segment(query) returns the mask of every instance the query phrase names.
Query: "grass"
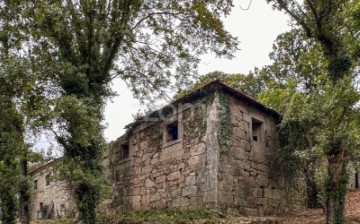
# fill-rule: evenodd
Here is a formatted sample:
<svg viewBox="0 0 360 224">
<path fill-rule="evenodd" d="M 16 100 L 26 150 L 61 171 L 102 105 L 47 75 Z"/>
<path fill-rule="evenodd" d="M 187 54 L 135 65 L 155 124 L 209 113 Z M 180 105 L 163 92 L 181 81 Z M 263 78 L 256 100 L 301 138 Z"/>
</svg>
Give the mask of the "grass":
<svg viewBox="0 0 360 224">
<path fill-rule="evenodd" d="M 113 222 L 111 221 L 134 223 L 143 223 L 166 224 L 185 224 L 189 223 L 200 224 L 204 224 L 219 223 L 223 217 L 221 213 L 214 211 L 210 211 L 201 209 L 191 210 L 180 210 L 164 209 L 159 210 L 139 211 L 125 212 L 118 215 L 112 216 L 99 216 L 98 219 L 99 222 Z"/>
<path fill-rule="evenodd" d="M 160 209 L 162 210 L 138 211 L 126 212 L 116 215 L 110 216 L 108 215 L 104 216 L 98 215 L 98 222 L 100 224 L 157 224 L 225 224 L 223 223 L 230 224 L 320 224 L 325 223 L 325 216 L 322 209 L 302 209 L 295 211 L 291 214 L 277 216 L 259 217 L 237 217 L 225 216 L 219 212 L 204 210 L 205 209 L 186 210 Z M 360 224 L 360 191 L 355 191 L 347 193 L 346 212 L 346 224 Z M 33 222 L 30 224 L 79 224 L 78 222 L 71 220 L 46 220 Z"/>
</svg>

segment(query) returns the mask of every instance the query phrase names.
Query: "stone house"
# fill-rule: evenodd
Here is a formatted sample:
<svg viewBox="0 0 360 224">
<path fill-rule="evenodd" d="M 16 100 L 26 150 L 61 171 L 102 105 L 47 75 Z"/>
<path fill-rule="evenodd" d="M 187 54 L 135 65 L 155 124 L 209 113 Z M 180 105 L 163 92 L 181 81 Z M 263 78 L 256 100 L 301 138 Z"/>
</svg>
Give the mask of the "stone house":
<svg viewBox="0 0 360 224">
<path fill-rule="evenodd" d="M 28 173 L 31 177 L 33 182 L 33 187 L 31 195 L 30 214 L 30 220 L 41 219 L 48 219 L 64 217 L 71 217 L 75 216 L 75 203 L 65 182 L 56 179 L 55 171 L 56 165 L 61 159 L 57 159 L 46 163 Z"/>
<path fill-rule="evenodd" d="M 213 81 L 202 88 L 186 96 L 159 110 L 138 119 L 127 127 L 127 133 L 110 143 L 109 150 L 105 152 L 103 160 L 111 186 L 111 196 L 102 201 L 98 209 L 99 213 L 113 214 L 130 210 L 144 210 L 164 208 L 189 209 L 196 208 L 216 209 L 228 214 L 257 215 L 267 215 L 284 213 L 287 209 L 285 193 L 284 179 L 280 165 L 276 164 L 273 157 L 278 147 L 276 128 L 280 117 L 278 113 L 266 107 L 253 99 L 218 81 Z M 31 201 L 31 219 L 38 219 L 74 216 L 75 203 L 65 182 L 53 179 L 58 159 L 45 164 L 31 171 L 29 175 L 33 178 L 34 186 Z M 359 188 L 360 174 L 353 169 L 350 188 Z"/>
<path fill-rule="evenodd" d="M 233 89 L 218 81 L 213 81 L 202 88 L 184 97 L 161 109 L 138 119 L 133 123 L 127 126 L 127 133 L 112 143 L 110 149 L 104 157 L 104 163 L 108 170 L 113 192 L 112 196 L 102 202 L 100 208 L 101 212 L 113 214 L 126 210 L 144 210 L 162 208 L 176 208 L 180 209 L 197 208 L 217 209 L 230 214 L 257 215 L 265 215 L 285 213 L 286 207 L 284 179 L 279 165 L 274 162 L 273 156 L 278 147 L 276 128 L 280 115 L 276 112 L 268 108 L 251 98 Z"/>
</svg>

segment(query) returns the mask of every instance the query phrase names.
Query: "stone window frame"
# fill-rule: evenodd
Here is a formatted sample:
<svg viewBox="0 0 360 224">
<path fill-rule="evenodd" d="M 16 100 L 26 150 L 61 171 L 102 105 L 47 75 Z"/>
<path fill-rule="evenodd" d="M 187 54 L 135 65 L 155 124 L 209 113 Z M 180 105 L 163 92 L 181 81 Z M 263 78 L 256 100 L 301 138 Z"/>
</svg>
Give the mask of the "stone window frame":
<svg viewBox="0 0 360 224">
<path fill-rule="evenodd" d="M 129 160 L 130 158 L 130 145 L 127 143 L 123 143 L 125 144 L 121 144 L 119 148 L 120 148 L 119 153 L 120 161 L 122 161 Z M 124 148 L 127 148 L 127 150 L 128 151 L 125 158 L 124 156 Z"/>
<path fill-rule="evenodd" d="M 250 114 L 251 119 L 250 130 L 251 131 L 250 133 L 251 143 L 252 147 L 257 147 L 264 148 L 264 150 L 266 146 L 265 143 L 265 134 L 264 130 L 265 123 L 264 119 L 263 119 L 259 117 L 254 114 Z M 255 139 L 254 141 L 254 123 L 255 123 L 259 132 L 259 136 L 256 141 Z"/>
<path fill-rule="evenodd" d="M 46 187 L 50 186 L 52 181 L 51 178 L 51 174 L 49 173 L 45 175 L 45 185 Z"/>
<path fill-rule="evenodd" d="M 175 115 L 173 115 L 163 122 L 162 131 L 162 135 L 163 147 L 161 148 L 165 148 L 172 145 L 177 144 L 182 142 L 183 136 L 182 117 L 182 111 L 178 111 Z M 171 124 L 175 122 L 177 122 L 178 132 L 178 137 L 176 140 L 168 141 L 168 132 L 167 127 L 170 123 Z"/>
<path fill-rule="evenodd" d="M 38 181 L 36 178 L 33 182 L 34 188 L 32 189 L 37 190 L 38 190 Z"/>
<path fill-rule="evenodd" d="M 176 121 L 172 122 L 166 124 L 166 132 L 165 134 L 166 142 L 169 142 L 174 141 L 179 139 L 179 123 L 177 119 Z"/>
</svg>

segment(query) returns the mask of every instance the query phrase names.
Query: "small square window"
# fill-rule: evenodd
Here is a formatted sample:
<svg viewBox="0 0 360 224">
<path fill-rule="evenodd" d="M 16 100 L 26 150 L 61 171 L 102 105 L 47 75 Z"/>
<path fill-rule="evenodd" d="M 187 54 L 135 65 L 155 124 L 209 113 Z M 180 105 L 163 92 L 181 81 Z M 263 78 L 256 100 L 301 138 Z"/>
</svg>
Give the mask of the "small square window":
<svg viewBox="0 0 360 224">
<path fill-rule="evenodd" d="M 129 158 L 129 145 L 121 145 L 120 150 L 120 155 L 121 159 L 124 159 Z"/>
<path fill-rule="evenodd" d="M 65 204 L 61 204 L 60 207 L 61 210 L 65 210 Z"/>
<path fill-rule="evenodd" d="M 252 137 L 253 141 L 258 142 L 262 141 L 261 140 L 261 130 L 262 122 L 253 118 L 252 119 Z"/>
<path fill-rule="evenodd" d="M 166 125 L 166 130 L 167 136 L 166 141 L 168 142 L 176 140 L 179 138 L 178 121 L 174 121 L 176 122 L 168 123 L 170 124 Z"/>
<path fill-rule="evenodd" d="M 34 190 L 37 190 L 38 188 L 38 181 L 36 180 L 35 179 L 33 183 L 34 185 Z"/>
<path fill-rule="evenodd" d="M 47 186 L 49 186 L 51 182 L 51 178 L 50 175 L 46 175 L 45 179 L 46 185 Z"/>
</svg>

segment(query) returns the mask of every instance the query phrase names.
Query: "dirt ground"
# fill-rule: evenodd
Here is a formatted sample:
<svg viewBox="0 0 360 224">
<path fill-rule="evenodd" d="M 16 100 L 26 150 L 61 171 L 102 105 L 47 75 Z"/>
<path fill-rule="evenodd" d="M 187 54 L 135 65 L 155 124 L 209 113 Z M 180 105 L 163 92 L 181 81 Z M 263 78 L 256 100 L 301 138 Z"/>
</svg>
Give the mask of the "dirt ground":
<svg viewBox="0 0 360 224">
<path fill-rule="evenodd" d="M 282 224 L 321 224 L 325 223 L 325 217 L 323 209 L 304 209 L 304 210 L 293 212 L 293 214 L 282 216 L 273 217 L 259 218 L 259 220 L 264 220 L 268 219 L 271 224 L 270 220 L 276 220 Z M 360 191 L 355 191 L 347 193 L 346 208 L 346 224 L 360 224 Z"/>
</svg>

